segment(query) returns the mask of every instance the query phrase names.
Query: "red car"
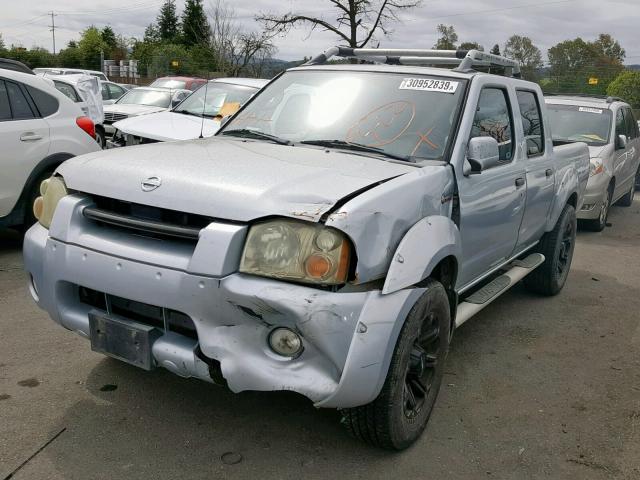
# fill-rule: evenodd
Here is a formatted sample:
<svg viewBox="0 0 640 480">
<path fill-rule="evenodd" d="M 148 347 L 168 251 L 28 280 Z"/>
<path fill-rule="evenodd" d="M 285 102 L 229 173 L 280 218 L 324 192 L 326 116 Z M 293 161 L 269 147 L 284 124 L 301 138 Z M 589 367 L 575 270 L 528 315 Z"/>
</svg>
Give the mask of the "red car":
<svg viewBox="0 0 640 480">
<path fill-rule="evenodd" d="M 177 76 L 158 77 L 153 83 L 150 84 L 151 87 L 161 87 L 175 89 L 187 89 L 193 91 L 207 82 L 204 78 Z"/>
</svg>

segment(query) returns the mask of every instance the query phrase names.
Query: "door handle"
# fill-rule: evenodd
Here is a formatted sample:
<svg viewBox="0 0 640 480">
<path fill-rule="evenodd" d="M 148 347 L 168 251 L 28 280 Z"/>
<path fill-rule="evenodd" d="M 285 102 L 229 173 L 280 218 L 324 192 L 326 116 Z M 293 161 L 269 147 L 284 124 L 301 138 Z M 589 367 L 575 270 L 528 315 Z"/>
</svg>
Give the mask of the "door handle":
<svg viewBox="0 0 640 480">
<path fill-rule="evenodd" d="M 34 133 L 33 132 L 29 132 L 21 135 L 20 138 L 21 141 L 34 141 L 42 139 L 42 136 Z"/>
<path fill-rule="evenodd" d="M 546 169 L 545 173 L 546 177 L 548 177 L 552 176 L 553 172 L 554 171 L 550 168 L 548 169 Z"/>
<path fill-rule="evenodd" d="M 516 187 L 520 187 L 524 185 L 525 183 L 525 179 L 522 177 L 518 177 L 520 178 L 516 178 L 515 183 Z"/>
</svg>

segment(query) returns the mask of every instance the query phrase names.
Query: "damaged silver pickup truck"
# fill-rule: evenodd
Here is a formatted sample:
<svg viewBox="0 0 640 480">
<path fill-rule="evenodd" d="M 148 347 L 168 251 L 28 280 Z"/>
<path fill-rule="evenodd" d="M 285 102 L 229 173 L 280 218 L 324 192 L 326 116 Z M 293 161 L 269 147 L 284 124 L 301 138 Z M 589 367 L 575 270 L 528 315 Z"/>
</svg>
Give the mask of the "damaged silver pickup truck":
<svg viewBox="0 0 640 480">
<path fill-rule="evenodd" d="M 390 449 L 404 449 L 420 436 L 434 407 L 453 330 L 522 279 L 530 290 L 546 295 L 558 294 L 566 281 L 574 249 L 576 220 L 589 174 L 589 152 L 584 143 L 553 146 L 539 86 L 519 79 L 519 67 L 513 61 L 479 52 L 334 48 L 276 78 L 229 120 L 215 137 L 201 140 L 137 146 L 84 155 L 65 162 L 43 186 L 33 209 L 39 221 L 25 235 L 24 254 L 32 298 L 60 325 L 90 339 L 92 349 L 146 369 L 163 367 L 179 375 L 226 385 L 234 392 L 288 390 L 307 396 L 317 407 L 340 408 L 349 431 L 371 444 Z M 366 64 L 324 64 L 332 55 L 371 61 Z M 509 75 L 482 74 L 472 68 L 497 65 Z M 433 67 L 444 64 L 458 66 L 453 69 Z"/>
</svg>

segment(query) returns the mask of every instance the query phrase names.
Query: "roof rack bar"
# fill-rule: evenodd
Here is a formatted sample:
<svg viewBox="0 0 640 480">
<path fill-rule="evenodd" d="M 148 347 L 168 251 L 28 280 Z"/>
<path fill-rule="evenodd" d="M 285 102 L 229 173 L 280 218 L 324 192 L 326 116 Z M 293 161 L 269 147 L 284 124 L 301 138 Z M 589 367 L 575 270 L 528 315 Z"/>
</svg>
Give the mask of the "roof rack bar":
<svg viewBox="0 0 640 480">
<path fill-rule="evenodd" d="M 455 71 L 466 72 L 472 71 L 474 66 L 499 66 L 505 68 L 505 73 L 509 72 L 513 77 L 520 77 L 520 66 L 517 61 L 500 56 L 475 50 L 445 50 L 423 49 L 392 49 L 337 47 L 332 47 L 308 61 L 307 66 L 322 64 L 334 56 L 350 58 L 357 58 L 377 63 L 401 65 L 458 65 Z"/>
</svg>

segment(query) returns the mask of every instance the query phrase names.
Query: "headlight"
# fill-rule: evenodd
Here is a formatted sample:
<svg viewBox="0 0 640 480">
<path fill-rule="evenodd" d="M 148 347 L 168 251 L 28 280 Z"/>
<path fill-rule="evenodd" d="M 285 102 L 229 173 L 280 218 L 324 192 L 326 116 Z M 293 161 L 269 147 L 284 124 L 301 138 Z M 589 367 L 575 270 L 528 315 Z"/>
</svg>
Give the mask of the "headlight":
<svg viewBox="0 0 640 480">
<path fill-rule="evenodd" d="M 593 176 L 601 173 L 604 171 L 604 167 L 603 162 L 600 158 L 591 158 L 590 161 L 590 176 Z"/>
<path fill-rule="evenodd" d="M 57 175 L 43 181 L 40 186 L 40 196 L 35 199 L 33 206 L 33 211 L 34 215 L 41 225 L 48 229 L 50 226 L 55 210 L 59 201 L 68 194 L 67 189 L 62 178 Z"/>
<path fill-rule="evenodd" d="M 246 242 L 240 266 L 241 272 L 263 276 L 316 284 L 333 285 L 345 283 L 348 275 L 350 254 L 350 244 L 343 234 L 336 230 L 322 226 L 293 220 L 282 219 L 257 224 L 251 227 Z"/>
</svg>

